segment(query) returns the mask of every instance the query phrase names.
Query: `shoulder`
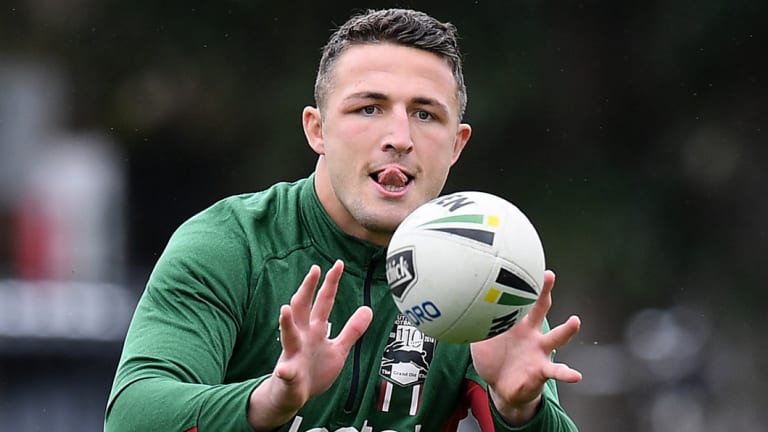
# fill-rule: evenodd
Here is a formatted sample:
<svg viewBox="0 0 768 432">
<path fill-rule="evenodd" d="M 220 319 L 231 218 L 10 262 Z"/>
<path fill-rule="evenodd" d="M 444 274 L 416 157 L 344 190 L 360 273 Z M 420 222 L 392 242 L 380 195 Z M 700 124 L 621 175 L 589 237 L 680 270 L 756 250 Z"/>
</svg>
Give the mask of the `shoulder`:
<svg viewBox="0 0 768 432">
<path fill-rule="evenodd" d="M 308 184 L 305 179 L 290 183 L 278 183 L 262 191 L 229 196 L 218 201 L 191 217 L 179 226 L 170 238 L 164 255 L 191 257 L 196 255 L 204 259 L 220 263 L 225 260 L 237 260 L 259 268 L 261 263 L 270 257 L 298 247 L 303 247 L 306 240 L 300 221 L 300 202 L 301 188 Z"/>
<path fill-rule="evenodd" d="M 306 182 L 306 178 L 292 183 L 277 183 L 266 189 L 261 191 L 228 196 L 218 201 L 191 217 L 179 227 L 179 231 L 195 231 L 200 230 L 217 232 L 231 236 L 238 236 L 245 235 L 255 228 L 265 229 L 265 222 L 274 222 L 298 213 L 300 190 Z M 279 214 L 280 218 L 276 218 Z"/>
<path fill-rule="evenodd" d="M 176 229 L 168 241 L 153 270 L 150 281 L 155 286 L 195 286 L 195 280 L 214 281 L 228 281 L 234 286 L 249 286 L 253 277 L 259 273 L 265 260 L 277 251 L 291 247 L 290 242 L 283 240 L 287 234 L 275 235 L 285 230 L 283 221 L 293 213 L 290 209 L 299 201 L 292 196 L 297 195 L 300 182 L 292 183 L 281 183 L 259 192 L 228 196 L 218 201 L 189 218 Z"/>
</svg>

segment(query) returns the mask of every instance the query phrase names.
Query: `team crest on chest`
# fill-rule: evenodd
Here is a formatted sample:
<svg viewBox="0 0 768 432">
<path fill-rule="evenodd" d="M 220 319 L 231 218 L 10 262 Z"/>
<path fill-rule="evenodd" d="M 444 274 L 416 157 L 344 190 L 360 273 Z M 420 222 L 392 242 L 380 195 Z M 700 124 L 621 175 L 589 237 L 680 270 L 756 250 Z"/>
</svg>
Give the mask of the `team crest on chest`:
<svg viewBox="0 0 768 432">
<path fill-rule="evenodd" d="M 422 333 L 406 319 L 404 315 L 398 314 L 387 341 L 381 360 L 380 375 L 388 381 L 403 387 L 421 384 L 425 381 L 433 355 L 435 346 L 435 339 Z"/>
</svg>

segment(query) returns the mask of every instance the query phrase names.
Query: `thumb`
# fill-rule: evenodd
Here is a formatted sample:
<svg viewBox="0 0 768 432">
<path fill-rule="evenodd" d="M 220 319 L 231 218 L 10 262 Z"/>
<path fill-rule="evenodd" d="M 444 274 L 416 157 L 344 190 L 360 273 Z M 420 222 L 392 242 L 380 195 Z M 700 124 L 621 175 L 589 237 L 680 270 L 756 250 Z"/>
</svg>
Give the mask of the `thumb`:
<svg viewBox="0 0 768 432">
<path fill-rule="evenodd" d="M 339 334 L 334 340 L 337 344 L 345 349 L 345 351 L 348 351 L 364 333 L 371 323 L 373 316 L 373 312 L 371 308 L 366 306 L 359 307 L 349 319 Z"/>
</svg>

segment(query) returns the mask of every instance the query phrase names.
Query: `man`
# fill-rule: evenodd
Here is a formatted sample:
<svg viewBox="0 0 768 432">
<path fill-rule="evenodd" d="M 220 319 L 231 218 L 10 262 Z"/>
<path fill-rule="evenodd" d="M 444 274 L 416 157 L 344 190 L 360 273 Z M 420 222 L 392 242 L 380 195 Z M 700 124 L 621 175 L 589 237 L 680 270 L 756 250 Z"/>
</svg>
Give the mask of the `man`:
<svg viewBox="0 0 768 432">
<path fill-rule="evenodd" d="M 438 195 L 470 136 L 470 126 L 461 122 L 467 98 L 454 27 L 419 12 L 397 9 L 368 12 L 350 19 L 333 34 L 323 52 L 315 88 L 316 105 L 303 110 L 303 127 L 310 147 L 319 155 L 314 174 L 294 183 L 280 183 L 262 192 L 227 198 L 188 220 L 174 234 L 151 275 L 128 333 L 107 409 L 105 431 L 135 431 L 423 431 L 454 430 L 470 407 L 484 430 L 570 431 L 576 428 L 558 404 L 554 379 L 574 383 L 582 378 L 577 371 L 551 361 L 552 350 L 565 344 L 580 328 L 576 316 L 548 332 L 545 318 L 550 306 L 554 275 L 548 271 L 541 297 L 528 316 L 504 334 L 470 346 L 438 343 L 417 331 L 397 312 L 386 283 L 384 259 L 388 242 L 399 223 L 419 205 Z M 385 372 L 404 358 L 395 351 L 406 344 L 421 351 L 413 365 L 420 373 L 408 383 Z"/>
</svg>

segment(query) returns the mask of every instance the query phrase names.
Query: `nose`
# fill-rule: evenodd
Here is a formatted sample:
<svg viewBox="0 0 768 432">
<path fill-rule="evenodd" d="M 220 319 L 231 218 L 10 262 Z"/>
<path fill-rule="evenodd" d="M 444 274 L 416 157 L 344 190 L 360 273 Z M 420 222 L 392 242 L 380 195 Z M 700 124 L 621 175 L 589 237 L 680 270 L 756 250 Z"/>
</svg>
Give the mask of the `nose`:
<svg viewBox="0 0 768 432">
<path fill-rule="evenodd" d="M 408 114 L 405 109 L 393 110 L 389 119 L 388 131 L 382 143 L 382 150 L 386 152 L 394 152 L 400 154 L 406 154 L 411 152 L 413 148 L 413 144 L 411 134 L 411 126 Z"/>
</svg>

